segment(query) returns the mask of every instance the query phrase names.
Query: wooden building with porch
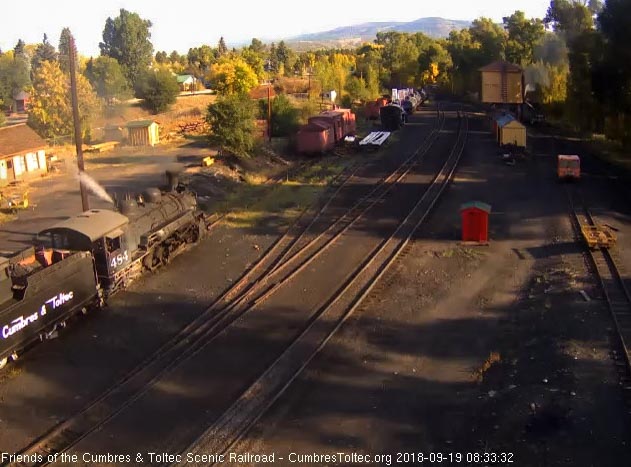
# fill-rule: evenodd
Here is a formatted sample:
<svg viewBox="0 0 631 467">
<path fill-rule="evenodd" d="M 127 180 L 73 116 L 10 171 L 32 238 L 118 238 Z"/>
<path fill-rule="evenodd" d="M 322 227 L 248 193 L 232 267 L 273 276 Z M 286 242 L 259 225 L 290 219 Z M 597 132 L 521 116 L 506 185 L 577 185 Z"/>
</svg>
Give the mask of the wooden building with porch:
<svg viewBox="0 0 631 467">
<path fill-rule="evenodd" d="M 0 185 L 5 185 L 13 181 L 47 173 L 48 169 L 46 155 L 47 144 L 37 133 L 26 124 L 19 124 L 0 128 Z"/>
</svg>

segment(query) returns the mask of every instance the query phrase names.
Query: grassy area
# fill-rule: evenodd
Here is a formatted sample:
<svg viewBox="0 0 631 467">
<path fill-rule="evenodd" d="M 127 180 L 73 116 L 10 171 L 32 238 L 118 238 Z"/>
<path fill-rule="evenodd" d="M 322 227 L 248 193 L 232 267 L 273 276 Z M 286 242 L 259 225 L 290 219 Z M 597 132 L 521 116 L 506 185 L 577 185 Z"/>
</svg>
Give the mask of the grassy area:
<svg viewBox="0 0 631 467">
<path fill-rule="evenodd" d="M 228 213 L 224 222 L 232 226 L 249 228 L 264 225 L 286 226 L 306 208 L 310 206 L 345 169 L 360 158 L 365 159 L 366 154 L 358 154 L 351 157 L 344 158 L 333 156 L 328 157 L 300 166 L 296 171 L 292 171 L 285 180 L 274 184 L 267 183 L 267 179 L 259 174 L 249 173 L 244 176 L 244 183 L 238 186 L 236 190 L 228 195 L 220 208 L 222 212 Z"/>
<path fill-rule="evenodd" d="M 308 206 L 324 191 L 326 184 L 322 182 L 318 183 L 310 183 L 293 180 L 272 184 L 265 184 L 260 175 L 245 175 L 245 182 L 234 192 L 230 194 L 224 202 L 223 211 L 228 213 L 225 222 L 229 225 L 237 227 L 255 227 L 268 222 L 278 226 L 286 225 Z"/>
</svg>

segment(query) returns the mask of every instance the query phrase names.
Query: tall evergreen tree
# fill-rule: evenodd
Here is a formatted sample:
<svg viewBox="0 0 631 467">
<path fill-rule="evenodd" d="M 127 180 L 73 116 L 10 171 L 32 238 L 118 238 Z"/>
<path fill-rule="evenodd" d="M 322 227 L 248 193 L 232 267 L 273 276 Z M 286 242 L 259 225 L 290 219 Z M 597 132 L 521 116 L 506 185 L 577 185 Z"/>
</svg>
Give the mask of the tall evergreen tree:
<svg viewBox="0 0 631 467">
<path fill-rule="evenodd" d="M 150 41 L 151 35 L 150 30 L 152 23 L 148 20 L 144 20 L 136 13 L 121 9 L 118 18 L 107 18 L 103 34 L 103 41 L 99 45 L 102 55 L 112 57 L 118 61 L 130 83 L 135 85 L 139 76 L 151 65 L 153 58 L 153 47 Z"/>
<path fill-rule="evenodd" d="M 221 36 L 218 45 L 218 53 L 219 57 L 221 57 L 227 54 L 228 50 L 224 39 L 223 36 Z"/>
<path fill-rule="evenodd" d="M 61 70 L 68 75 L 70 66 L 69 64 L 70 48 L 70 41 L 72 37 L 72 33 L 68 27 L 64 27 L 62 31 L 60 36 L 58 49 L 59 51 L 59 62 Z"/>
<path fill-rule="evenodd" d="M 19 39 L 15 47 L 14 48 L 14 57 L 22 56 L 24 57 L 26 56 L 25 49 L 25 42 L 21 39 Z"/>
</svg>

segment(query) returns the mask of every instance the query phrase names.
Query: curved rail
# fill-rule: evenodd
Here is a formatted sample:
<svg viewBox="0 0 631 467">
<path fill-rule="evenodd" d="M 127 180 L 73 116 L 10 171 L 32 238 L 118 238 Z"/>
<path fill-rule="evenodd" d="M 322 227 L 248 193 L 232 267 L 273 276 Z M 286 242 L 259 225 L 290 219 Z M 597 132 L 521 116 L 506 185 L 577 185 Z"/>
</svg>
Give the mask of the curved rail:
<svg viewBox="0 0 631 467">
<path fill-rule="evenodd" d="M 39 454 L 46 460 L 48 454 L 64 452 L 119 413 L 144 393 L 162 375 L 193 355 L 209 343 L 208 339 L 215 336 L 250 308 L 240 309 L 238 313 L 228 314 L 236 305 L 245 303 L 244 293 L 249 298 L 266 283 L 262 278 L 275 271 L 277 275 L 287 268 L 282 266 L 287 263 L 296 263 L 298 258 L 308 250 L 313 254 L 307 261 L 312 261 L 320 248 L 313 250 L 314 240 L 305 247 L 301 247 L 290 256 L 288 250 L 300 240 L 330 205 L 332 201 L 355 174 L 354 169 L 343 180 L 324 205 L 320 207 L 306 227 L 301 227 L 300 222 L 310 218 L 306 214 L 311 208 L 306 209 L 284 235 L 271 245 L 261 258 L 234 284 L 212 303 L 209 308 L 153 354 L 130 372 L 122 379 L 74 416 L 57 425 L 22 450 L 20 454 L 30 455 Z M 367 203 L 373 205 L 410 171 L 422 149 L 431 147 L 444 123 L 444 113 L 439 110 L 436 115 L 438 123 L 421 146 L 392 173 L 380 180 L 373 190 L 351 208 L 356 210 L 360 204 L 364 208 Z M 275 289 L 290 279 L 298 272 L 295 268 L 291 273 L 274 284 Z M 47 465 L 46 461 L 33 463 L 17 463 L 13 465 Z M 334 224 L 339 224 L 346 214 L 335 220 Z M 304 262 L 298 265 L 299 270 L 305 267 Z M 357 219 L 363 210 L 351 219 Z M 378 198 L 370 198 L 377 192 Z"/>
<path fill-rule="evenodd" d="M 183 451 L 191 454 L 211 453 L 222 454 L 232 447 L 282 394 L 348 318 L 352 314 L 406 247 L 414 233 L 430 213 L 452 178 L 465 148 L 468 130 L 468 120 L 466 115 L 462 119 L 456 141 L 445 163 L 424 194 L 394 232 L 366 257 L 363 263 L 327 304 L 320 309 L 307 327 L 221 417 L 192 444 Z M 177 467 L 186 465 L 176 462 Z"/>
</svg>

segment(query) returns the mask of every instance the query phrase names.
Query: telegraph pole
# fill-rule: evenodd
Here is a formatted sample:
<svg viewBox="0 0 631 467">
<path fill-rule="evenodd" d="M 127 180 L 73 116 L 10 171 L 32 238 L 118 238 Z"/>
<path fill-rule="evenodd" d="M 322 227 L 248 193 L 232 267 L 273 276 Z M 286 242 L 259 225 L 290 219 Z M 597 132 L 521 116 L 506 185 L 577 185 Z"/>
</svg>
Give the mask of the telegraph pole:
<svg viewBox="0 0 631 467">
<path fill-rule="evenodd" d="M 71 95 L 73 115 L 74 129 L 79 175 L 84 172 L 84 164 L 81 125 L 79 113 L 77 88 L 76 69 L 76 47 L 74 37 L 70 34 L 69 45 L 69 61 L 70 69 Z M 83 211 L 87 211 L 90 209 L 87 189 L 81 177 L 79 177 L 82 206 Z"/>
<path fill-rule="evenodd" d="M 271 114 L 271 83 L 270 83 L 267 90 L 268 92 L 268 132 L 269 142 L 271 143 L 272 139 L 272 135 Z"/>
</svg>

